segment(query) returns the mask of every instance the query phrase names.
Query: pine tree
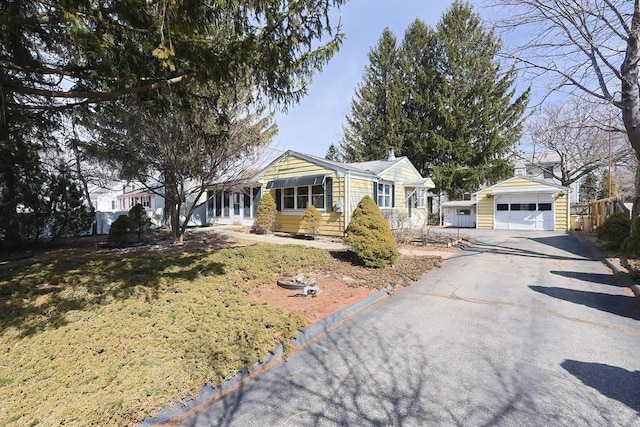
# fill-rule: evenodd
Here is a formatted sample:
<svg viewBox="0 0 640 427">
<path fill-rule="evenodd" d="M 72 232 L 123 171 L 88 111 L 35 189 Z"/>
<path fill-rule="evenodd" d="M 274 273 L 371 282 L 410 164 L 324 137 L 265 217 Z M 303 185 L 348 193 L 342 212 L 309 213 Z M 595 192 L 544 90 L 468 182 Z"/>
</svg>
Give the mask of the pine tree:
<svg viewBox="0 0 640 427">
<path fill-rule="evenodd" d="M 365 266 L 375 268 L 382 268 L 395 262 L 399 256 L 397 244 L 387 221 L 383 216 L 380 210 L 372 198 L 368 195 L 363 197 L 354 211 L 350 222 L 346 230 L 346 236 L 344 241 L 350 245 L 352 250 Z"/>
<path fill-rule="evenodd" d="M 301 229 L 311 234 L 314 239 L 317 237 L 322 219 L 322 216 L 319 210 L 313 205 L 309 205 L 306 209 L 302 216 L 300 226 Z"/>
<path fill-rule="evenodd" d="M 605 171 L 602 175 L 600 180 L 599 191 L 599 198 L 603 199 L 611 197 L 612 198 L 616 198 L 618 197 L 616 184 L 613 176 L 611 174 L 611 179 L 609 172 Z"/>
<path fill-rule="evenodd" d="M 254 226 L 257 232 L 263 234 L 268 234 L 272 232 L 275 220 L 277 206 L 275 200 L 270 192 L 266 192 L 262 197 L 258 205 Z"/>
<path fill-rule="evenodd" d="M 580 187 L 580 197 L 581 201 L 586 202 L 594 201 L 597 197 L 598 191 L 598 180 L 596 175 L 592 172 L 586 175 Z"/>
<path fill-rule="evenodd" d="M 433 151 L 434 125 L 434 112 L 436 108 L 434 94 L 438 86 L 437 42 L 434 31 L 421 20 L 417 18 L 405 32 L 400 51 L 400 72 L 404 83 L 402 96 L 403 114 L 402 130 L 403 136 L 403 147 L 402 154 L 407 156 L 424 177 L 429 175 L 431 165 L 437 157 Z"/>
<path fill-rule="evenodd" d="M 491 31 L 487 32 L 470 5 L 456 1 L 443 16 L 437 26 L 436 35 L 439 47 L 436 51 L 438 58 L 438 67 L 441 71 L 436 94 L 437 104 L 433 144 L 434 161 L 433 178 L 437 188 L 447 192 L 451 198 L 459 197 L 464 192 L 475 191 L 482 183 L 493 183 L 509 176 L 512 172 L 507 156 L 519 139 L 521 131 L 521 121 L 528 99 L 528 91 L 516 97 L 514 86 L 516 75 L 515 69 L 503 70 L 496 59 L 501 43 Z"/>
<path fill-rule="evenodd" d="M 400 47 L 395 49 L 395 39 L 388 29 L 384 30 L 378 45 L 370 54 L 370 63 L 355 94 L 341 147 L 348 161 L 382 159 L 389 147 L 394 147 L 399 155 L 406 155 L 423 175 L 431 176 L 436 184 L 436 191 L 444 191 L 452 198 L 460 197 L 463 193 L 477 190 L 481 184 L 490 184 L 511 175 L 512 169 L 507 157 L 520 137 L 522 116 L 528 100 L 528 91 L 516 96 L 514 85 L 516 74 L 514 69 L 503 70 L 496 58 L 500 48 L 500 42 L 491 31 L 486 31 L 470 5 L 456 1 L 444 15 L 435 31 L 419 20 L 414 21 L 406 31 Z"/>
<path fill-rule="evenodd" d="M 325 155 L 325 159 L 328 160 L 335 161 L 337 162 L 342 160 L 338 147 L 333 143 L 331 143 Z"/>
<path fill-rule="evenodd" d="M 386 158 L 389 147 L 394 147 L 397 154 L 401 153 L 402 146 L 401 125 L 403 121 L 401 113 L 401 82 L 399 77 L 398 51 L 396 38 L 389 29 L 385 28 L 380 39 L 377 44 L 368 54 L 370 64 L 366 67 L 362 82 L 357 89 L 351 104 L 351 112 L 346 118 L 346 124 L 340 148 L 344 154 L 345 160 L 349 162 L 377 160 Z"/>
</svg>

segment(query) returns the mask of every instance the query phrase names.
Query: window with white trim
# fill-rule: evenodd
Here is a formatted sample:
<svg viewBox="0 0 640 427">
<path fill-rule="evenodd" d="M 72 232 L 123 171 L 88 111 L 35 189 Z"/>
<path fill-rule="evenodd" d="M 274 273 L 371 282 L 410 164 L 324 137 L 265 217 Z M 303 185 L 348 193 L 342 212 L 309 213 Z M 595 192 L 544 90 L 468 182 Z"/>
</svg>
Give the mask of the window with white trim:
<svg viewBox="0 0 640 427">
<path fill-rule="evenodd" d="M 310 202 L 309 197 L 309 187 L 297 187 L 296 190 L 297 193 L 296 198 L 296 208 L 299 209 L 305 209 L 309 206 Z"/>
<path fill-rule="evenodd" d="M 295 188 L 291 187 L 292 188 L 284 188 L 282 193 L 283 201 L 283 209 L 295 209 Z"/>
<path fill-rule="evenodd" d="M 324 188 L 332 184 L 328 179 L 326 185 L 315 185 L 277 189 L 276 193 L 276 197 L 281 197 L 281 204 L 282 210 L 303 210 L 313 204 L 318 210 L 324 210 L 327 203 L 327 199 L 330 199 L 331 191 L 328 191 Z"/>
<path fill-rule="evenodd" d="M 427 208 L 427 199 L 428 191 L 424 188 L 417 188 L 414 194 L 414 207 L 419 208 Z"/>
<path fill-rule="evenodd" d="M 311 189 L 311 204 L 318 209 L 325 209 L 325 191 L 323 185 L 314 185 Z"/>
<path fill-rule="evenodd" d="M 377 205 L 381 208 L 393 208 L 392 197 L 393 193 L 392 189 L 393 185 L 384 183 L 378 183 L 377 188 Z"/>
</svg>

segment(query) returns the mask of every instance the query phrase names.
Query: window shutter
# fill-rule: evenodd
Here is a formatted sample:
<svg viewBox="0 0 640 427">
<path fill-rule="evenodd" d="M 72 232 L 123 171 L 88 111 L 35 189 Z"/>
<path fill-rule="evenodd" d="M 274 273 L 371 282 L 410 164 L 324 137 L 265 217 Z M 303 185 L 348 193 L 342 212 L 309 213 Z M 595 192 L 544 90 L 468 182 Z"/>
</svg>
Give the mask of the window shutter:
<svg viewBox="0 0 640 427">
<path fill-rule="evenodd" d="M 326 203 L 325 208 L 328 212 L 333 210 L 333 190 L 332 179 L 331 177 L 327 177 L 324 184 L 325 185 L 325 189 Z"/>
<path fill-rule="evenodd" d="M 391 207 L 394 208 L 395 206 L 395 184 L 392 184 L 391 187 Z"/>
<path fill-rule="evenodd" d="M 373 197 L 374 203 L 376 203 L 377 205 L 378 201 L 377 197 L 378 193 L 377 182 L 374 181 L 373 184 Z"/>
<path fill-rule="evenodd" d="M 276 198 L 275 196 L 276 202 L 276 209 L 277 211 L 281 211 L 282 209 L 282 190 L 280 189 L 276 189 Z"/>
</svg>

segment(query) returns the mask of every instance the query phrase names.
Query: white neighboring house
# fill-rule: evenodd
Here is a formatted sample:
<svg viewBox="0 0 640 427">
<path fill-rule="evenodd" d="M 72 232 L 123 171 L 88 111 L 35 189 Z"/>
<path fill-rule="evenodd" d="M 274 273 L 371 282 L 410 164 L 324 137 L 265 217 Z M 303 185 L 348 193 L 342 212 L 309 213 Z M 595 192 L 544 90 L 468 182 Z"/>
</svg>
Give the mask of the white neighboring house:
<svg viewBox="0 0 640 427">
<path fill-rule="evenodd" d="M 562 176 L 561 167 L 561 159 L 557 152 L 538 152 L 536 153 L 528 153 L 524 154 L 514 163 L 514 176 L 523 176 L 540 180 L 548 181 L 555 184 L 561 185 L 560 181 L 553 176 Z M 569 203 L 574 204 L 579 203 L 579 198 L 580 182 L 574 182 L 569 187 L 571 191 Z"/>
<path fill-rule="evenodd" d="M 94 186 L 89 189 L 90 197 L 96 213 L 96 230 L 98 234 L 108 234 L 111 225 L 119 216 L 128 214 L 129 210 L 138 203 L 142 204 L 154 225 L 160 226 L 163 220 L 165 203 L 164 198 L 147 189 L 140 183 L 121 181 L 115 181 L 103 186 Z"/>
</svg>

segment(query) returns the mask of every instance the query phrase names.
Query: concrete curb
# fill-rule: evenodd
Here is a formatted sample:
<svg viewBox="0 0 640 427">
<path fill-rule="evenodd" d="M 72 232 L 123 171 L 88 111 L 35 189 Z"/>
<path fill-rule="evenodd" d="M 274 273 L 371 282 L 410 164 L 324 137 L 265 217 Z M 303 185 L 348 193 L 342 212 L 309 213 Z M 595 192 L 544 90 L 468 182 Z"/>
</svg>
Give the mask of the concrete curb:
<svg viewBox="0 0 640 427">
<path fill-rule="evenodd" d="M 209 381 L 195 397 L 187 396 L 182 401 L 175 403 L 169 407 L 161 410 L 155 417 L 148 417 L 137 426 L 144 427 L 159 426 L 178 422 L 194 411 L 216 400 L 235 389 L 248 380 L 259 375 L 266 370 L 283 360 L 284 349 L 282 345 L 278 345 L 275 349 L 266 356 L 263 361 L 253 365 L 250 371 L 245 371 L 238 374 L 233 378 L 214 388 Z M 309 326 L 299 333 L 297 337 L 290 343 L 295 352 L 334 328 L 341 323 L 369 306 L 378 302 L 383 298 L 391 295 L 394 286 L 389 285 L 383 289 L 362 299 L 316 323 Z"/>
<path fill-rule="evenodd" d="M 612 271 L 616 280 L 621 286 L 630 288 L 633 292 L 636 298 L 640 301 L 640 284 L 631 277 L 630 276 L 627 271 L 620 269 L 620 267 L 609 258 L 607 258 L 605 254 L 590 241 L 574 231 L 569 232 L 578 239 L 590 252 L 595 259 L 599 260 L 609 267 Z"/>
</svg>

